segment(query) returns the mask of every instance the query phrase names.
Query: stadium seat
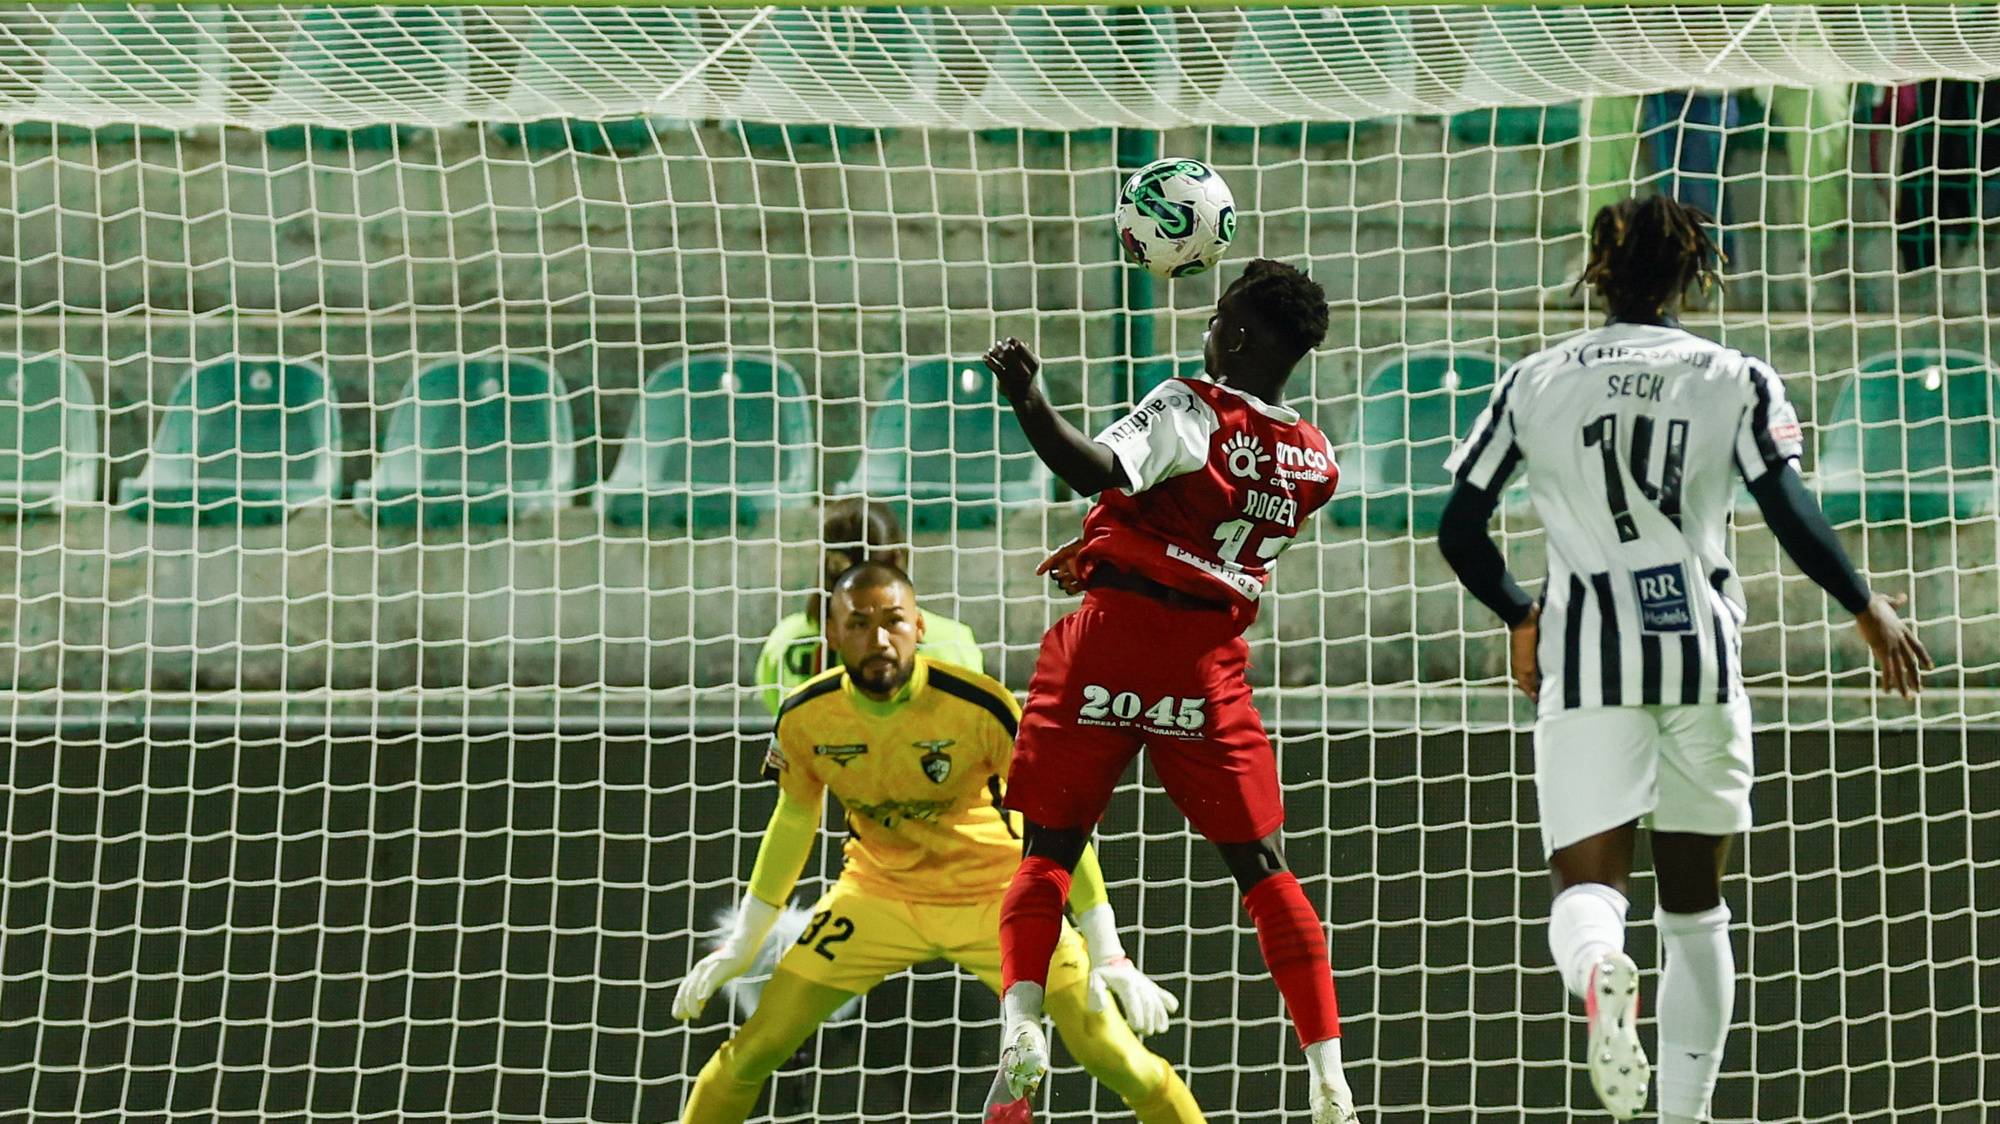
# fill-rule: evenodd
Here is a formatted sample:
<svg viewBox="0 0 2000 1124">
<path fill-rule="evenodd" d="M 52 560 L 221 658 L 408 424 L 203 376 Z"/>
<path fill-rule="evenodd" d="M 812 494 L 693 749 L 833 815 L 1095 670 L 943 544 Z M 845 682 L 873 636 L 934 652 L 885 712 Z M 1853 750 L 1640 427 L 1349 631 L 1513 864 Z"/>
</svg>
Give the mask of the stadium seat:
<svg viewBox="0 0 2000 1124">
<path fill-rule="evenodd" d="M 0 355 L 0 512 L 22 515 L 54 510 L 64 502 L 93 500 L 98 492 L 99 448 L 96 406 L 89 383 L 76 365 L 55 355 L 34 359 Z"/>
<path fill-rule="evenodd" d="M 357 488 L 357 496 L 371 505 L 379 521 L 392 524 L 422 523 L 427 526 L 505 522 L 517 513 L 555 508 L 567 499 L 574 480 L 574 432 L 563 381 L 550 366 L 528 357 L 451 360 L 424 369 L 414 378 L 387 423 L 387 437 L 374 477 Z"/>
<path fill-rule="evenodd" d="M 1464 438 L 1487 403 L 1501 367 L 1491 355 L 1459 351 L 1420 352 L 1382 364 L 1365 379 L 1347 443 L 1358 448 L 1344 463 L 1338 497 L 1328 507 L 1329 518 L 1338 525 L 1433 532 L 1452 483 L 1443 463 L 1458 440 Z"/>
<path fill-rule="evenodd" d="M 1835 522 L 1903 520 L 1914 522 L 1967 518 L 1995 509 L 1997 480 L 1994 373 L 1986 357 L 1962 351 L 1911 349 L 1876 356 L 1861 364 L 1855 376 L 1841 389 L 1820 436 L 1817 482 L 1826 514 Z"/>
<path fill-rule="evenodd" d="M 119 497 L 133 515 L 159 521 L 268 523 L 284 520 L 292 507 L 336 497 L 339 487 L 340 420 L 326 376 L 317 366 L 301 361 L 229 359 L 208 363 L 189 373 L 173 391 L 144 470 L 121 486 Z"/>
<path fill-rule="evenodd" d="M 1010 413 L 1000 405 L 992 378 L 977 361 L 932 360 L 913 364 L 896 377 L 868 422 L 863 462 L 842 490 L 861 493 L 898 508 L 906 527 L 924 531 L 993 525 L 1004 507 L 1042 502 L 1049 497 L 1050 478 Z"/>
<path fill-rule="evenodd" d="M 615 470 L 598 492 L 598 506 L 613 523 L 726 531 L 750 526 L 780 506 L 809 502 L 816 487 L 817 444 L 810 399 L 799 372 L 773 357 L 735 354 L 698 356 L 662 366 L 649 374 Z"/>
</svg>

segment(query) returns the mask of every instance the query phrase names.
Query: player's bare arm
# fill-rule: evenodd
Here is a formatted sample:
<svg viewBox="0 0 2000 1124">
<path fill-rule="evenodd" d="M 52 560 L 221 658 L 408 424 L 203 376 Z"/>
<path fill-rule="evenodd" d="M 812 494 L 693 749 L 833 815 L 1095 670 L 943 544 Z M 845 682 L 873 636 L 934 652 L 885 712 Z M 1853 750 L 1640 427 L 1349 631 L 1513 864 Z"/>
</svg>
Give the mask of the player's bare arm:
<svg viewBox="0 0 2000 1124">
<path fill-rule="evenodd" d="M 1043 395 L 1038 380 L 1039 360 L 1021 340 L 1011 337 L 995 343 L 982 358 L 994 377 L 1036 453 L 1055 475 L 1080 495 L 1094 495 L 1110 487 L 1125 485 L 1125 474 L 1109 449 L 1097 444 L 1059 415 Z"/>
</svg>

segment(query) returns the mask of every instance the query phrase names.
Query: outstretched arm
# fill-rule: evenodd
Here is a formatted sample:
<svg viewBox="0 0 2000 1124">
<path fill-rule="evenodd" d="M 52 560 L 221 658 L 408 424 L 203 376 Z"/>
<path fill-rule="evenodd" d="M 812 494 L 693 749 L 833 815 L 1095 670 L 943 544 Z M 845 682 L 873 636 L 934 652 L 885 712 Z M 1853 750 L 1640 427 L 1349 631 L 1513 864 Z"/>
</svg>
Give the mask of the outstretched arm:
<svg viewBox="0 0 2000 1124">
<path fill-rule="evenodd" d="M 1021 428 L 1043 463 L 1079 495 L 1095 495 L 1108 487 L 1126 485 L 1123 469 L 1108 448 L 1098 444 L 1060 416 L 1043 395 L 1037 377 L 1040 362 L 1019 339 L 1010 337 L 993 345 L 982 359 L 1010 403 Z"/>
<path fill-rule="evenodd" d="M 800 876 L 816 840 L 822 804 L 806 800 L 781 788 L 778 801 L 764 834 L 750 878 L 749 891 L 737 907 L 732 927 L 715 950 L 695 964 L 676 992 L 673 1010 L 678 1018 L 691 1019 L 699 1015 L 716 990 L 749 967 Z"/>
<path fill-rule="evenodd" d="M 1910 698 L 1920 691 L 1919 671 L 1933 667 L 1931 658 L 1908 624 L 1900 619 L 1895 609 L 1904 601 L 1873 593 L 1854 567 L 1822 511 L 1789 460 L 1767 471 L 1748 486 L 1775 538 L 1800 570 L 1856 617 L 1857 627 L 1883 669 L 1885 689 Z"/>
</svg>

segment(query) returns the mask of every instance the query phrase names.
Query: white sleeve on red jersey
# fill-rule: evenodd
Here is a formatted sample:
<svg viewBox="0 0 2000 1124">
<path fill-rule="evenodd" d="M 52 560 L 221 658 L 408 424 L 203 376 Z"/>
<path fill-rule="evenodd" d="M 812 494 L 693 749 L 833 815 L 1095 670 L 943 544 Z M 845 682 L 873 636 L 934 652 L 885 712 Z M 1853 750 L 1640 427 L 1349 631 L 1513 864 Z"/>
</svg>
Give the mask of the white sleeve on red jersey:
<svg viewBox="0 0 2000 1124">
<path fill-rule="evenodd" d="M 1108 449 L 1124 469 L 1128 484 L 1123 490 L 1127 495 L 1140 493 L 1166 480 L 1201 469 L 1207 464 L 1212 437 L 1218 425 L 1213 409 L 1179 379 L 1168 379 L 1145 396 L 1129 415 L 1103 430 L 1094 440 Z"/>
</svg>

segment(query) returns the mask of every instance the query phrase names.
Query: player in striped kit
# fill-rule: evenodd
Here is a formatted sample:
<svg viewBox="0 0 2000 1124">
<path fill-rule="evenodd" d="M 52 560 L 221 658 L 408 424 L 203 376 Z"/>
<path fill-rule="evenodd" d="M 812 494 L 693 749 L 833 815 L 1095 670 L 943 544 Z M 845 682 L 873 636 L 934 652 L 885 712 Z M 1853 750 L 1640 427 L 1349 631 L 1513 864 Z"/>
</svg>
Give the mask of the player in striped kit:
<svg viewBox="0 0 2000 1124">
<path fill-rule="evenodd" d="M 1663 196 L 1605 206 L 1594 219 L 1584 282 L 1593 285 L 1610 312 L 1608 323 L 1529 357 L 1506 373 L 1468 438 L 1447 460 L 1458 481 L 1441 518 L 1438 545 L 1466 588 L 1510 625 L 1515 682 L 1538 703 L 1534 753 L 1543 838 L 1553 871 L 1550 949 L 1569 989 L 1587 1002 L 1592 1084 L 1614 1117 L 1630 1120 L 1645 1104 L 1651 1069 L 1636 1035 L 1638 973 L 1623 951 L 1627 885 L 1639 821 L 1649 819 L 1658 891 L 1656 922 L 1667 953 L 1658 998 L 1661 1121 L 1682 1124 L 1706 1120 L 1733 1006 L 1735 971 L 1720 883 L 1732 837 L 1750 827 L 1751 728 L 1739 657 L 1745 602 L 1726 544 L 1737 479 L 1745 481 L 1779 543 L 1799 567 L 1853 615 L 1892 692 L 1912 697 L 1929 656 L 1895 610 L 1902 600 L 1871 593 L 1796 473 L 1801 431 L 1778 376 L 1760 360 L 1688 333 L 1674 319 L 1687 288 L 1713 284 L 1718 256 L 1703 213 Z M 1511 474 L 1524 466 L 1532 501 L 1547 530 L 1548 577 L 1538 604 L 1512 578 L 1486 527 Z"/>
</svg>

